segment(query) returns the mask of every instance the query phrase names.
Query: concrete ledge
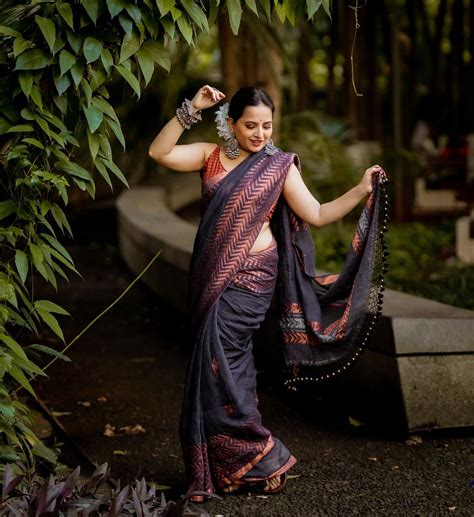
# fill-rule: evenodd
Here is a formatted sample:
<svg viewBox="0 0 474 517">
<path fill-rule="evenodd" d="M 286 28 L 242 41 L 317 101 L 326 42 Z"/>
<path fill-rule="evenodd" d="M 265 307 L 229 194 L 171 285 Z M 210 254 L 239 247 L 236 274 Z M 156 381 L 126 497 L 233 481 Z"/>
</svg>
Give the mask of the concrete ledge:
<svg viewBox="0 0 474 517">
<path fill-rule="evenodd" d="M 384 312 L 368 350 L 354 366 L 330 385 L 329 392 L 339 393 L 350 414 L 361 419 L 398 427 L 408 430 L 474 426 L 474 312 L 454 307 L 392 290 L 386 290 L 384 300 Z M 187 311 L 187 273 L 197 227 L 173 213 L 200 198 L 200 184 L 198 175 L 177 175 L 166 188 L 137 187 L 122 193 L 117 201 L 119 240 L 122 255 L 132 271 L 139 273 L 160 248 L 161 256 L 143 279 L 161 297 L 178 310 Z M 275 314 L 270 310 L 266 323 L 257 335 L 259 348 L 268 355 L 275 356 L 276 336 Z"/>
</svg>

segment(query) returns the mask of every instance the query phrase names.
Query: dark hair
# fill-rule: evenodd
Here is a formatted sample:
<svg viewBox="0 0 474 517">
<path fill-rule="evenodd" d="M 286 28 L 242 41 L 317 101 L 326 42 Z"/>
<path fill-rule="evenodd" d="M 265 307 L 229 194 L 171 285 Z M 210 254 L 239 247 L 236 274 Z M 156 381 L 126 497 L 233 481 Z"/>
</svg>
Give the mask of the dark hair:
<svg viewBox="0 0 474 517">
<path fill-rule="evenodd" d="M 263 104 L 269 107 L 274 114 L 275 106 L 270 96 L 263 88 L 255 87 L 242 87 L 234 94 L 229 104 L 229 117 L 235 122 L 241 117 L 246 106 L 256 106 Z"/>
</svg>

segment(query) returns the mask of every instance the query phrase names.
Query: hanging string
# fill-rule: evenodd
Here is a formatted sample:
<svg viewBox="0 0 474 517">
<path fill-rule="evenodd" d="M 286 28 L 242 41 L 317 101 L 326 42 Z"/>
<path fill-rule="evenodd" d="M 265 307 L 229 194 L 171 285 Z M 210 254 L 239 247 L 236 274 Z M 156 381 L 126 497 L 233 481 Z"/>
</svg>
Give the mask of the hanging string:
<svg viewBox="0 0 474 517">
<path fill-rule="evenodd" d="M 353 88 L 356 96 L 363 96 L 363 94 L 358 92 L 355 82 L 354 65 L 354 52 L 357 35 L 358 30 L 360 27 L 358 15 L 358 10 L 366 6 L 367 2 L 366 0 L 363 5 L 359 6 L 359 0 L 354 0 L 356 1 L 355 6 L 349 5 L 350 8 L 354 10 L 354 15 L 355 27 L 352 45 L 350 58 L 351 64 L 351 75 Z"/>
</svg>

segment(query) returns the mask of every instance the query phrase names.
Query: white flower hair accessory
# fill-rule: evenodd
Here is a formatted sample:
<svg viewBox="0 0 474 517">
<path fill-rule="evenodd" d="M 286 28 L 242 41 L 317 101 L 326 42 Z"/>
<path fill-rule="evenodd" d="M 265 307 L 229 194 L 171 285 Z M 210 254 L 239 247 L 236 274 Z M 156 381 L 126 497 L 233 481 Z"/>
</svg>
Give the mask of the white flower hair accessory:
<svg viewBox="0 0 474 517">
<path fill-rule="evenodd" d="M 215 113 L 216 115 L 215 119 L 216 125 L 218 131 L 218 135 L 226 141 L 230 140 L 232 137 L 232 133 L 230 129 L 227 121 L 229 109 L 229 103 L 226 103 L 220 107 Z"/>
</svg>

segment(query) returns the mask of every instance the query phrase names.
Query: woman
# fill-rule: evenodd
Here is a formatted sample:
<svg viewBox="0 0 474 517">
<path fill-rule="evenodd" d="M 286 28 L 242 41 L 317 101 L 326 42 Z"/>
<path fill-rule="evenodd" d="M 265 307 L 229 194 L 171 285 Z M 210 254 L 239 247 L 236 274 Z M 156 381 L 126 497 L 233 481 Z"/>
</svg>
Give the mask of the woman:
<svg viewBox="0 0 474 517">
<path fill-rule="evenodd" d="M 297 155 L 280 151 L 272 143 L 274 105 L 267 93 L 259 88 L 242 88 L 232 97 L 227 114 L 220 113 L 218 130 L 228 143 L 224 146 L 202 142 L 185 145 L 176 145 L 182 132 L 200 120 L 200 112 L 220 102 L 226 95 L 207 84 L 199 90 L 191 101 L 186 100 L 152 142 L 148 154 L 163 166 L 179 171 L 201 171 L 202 189 L 201 220 L 194 246 L 190 269 L 190 303 L 195 341 L 187 375 L 180 429 L 186 471 L 190 488 L 203 494 L 193 496 L 193 501 L 203 501 L 205 495 L 216 491 L 231 492 L 250 485 L 267 494 L 280 492 L 286 483 L 286 472 L 297 462 L 285 446 L 262 425 L 257 405 L 255 370 L 252 353 L 252 334 L 263 321 L 278 280 L 282 320 L 280 326 L 295 379 L 307 379 L 296 374 L 320 360 L 322 365 L 334 364 L 347 355 L 345 345 L 352 346 L 364 323 L 359 315 L 354 322 L 352 306 L 356 305 L 347 301 L 359 284 L 365 288 L 370 282 L 355 281 L 357 265 L 338 282 L 334 276 L 319 281 L 315 290 L 314 259 L 308 225 L 320 227 L 340 219 L 355 207 L 373 189 L 375 176 L 381 177 L 385 174 L 377 164 L 366 170 L 357 186 L 330 203 L 321 204 L 315 199 L 302 180 Z M 362 230 L 358 235 L 356 249 L 373 233 Z M 359 265 L 365 255 L 356 250 Z M 327 296 L 327 310 L 319 302 Z M 373 212 L 367 212 L 367 221 L 373 220 Z M 334 342 L 341 346 L 323 349 Z M 348 333 L 355 325 L 359 332 Z M 339 298 L 346 298 L 346 303 L 339 303 Z"/>
</svg>

